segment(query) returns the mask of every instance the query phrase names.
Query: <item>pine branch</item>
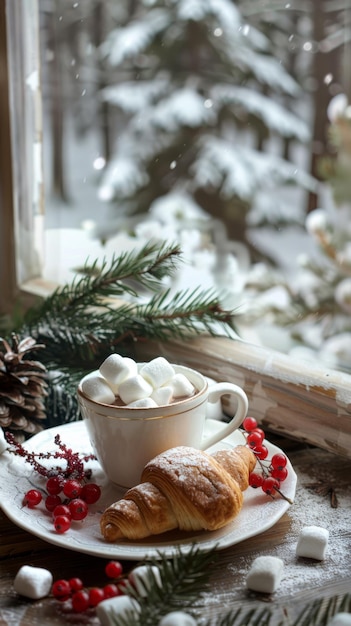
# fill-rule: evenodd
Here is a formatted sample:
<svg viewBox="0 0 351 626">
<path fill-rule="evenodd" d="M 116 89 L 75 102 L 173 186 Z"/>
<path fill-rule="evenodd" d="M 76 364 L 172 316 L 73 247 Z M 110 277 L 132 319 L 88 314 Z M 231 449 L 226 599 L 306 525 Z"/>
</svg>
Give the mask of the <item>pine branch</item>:
<svg viewBox="0 0 351 626">
<path fill-rule="evenodd" d="M 82 363 L 87 371 L 95 368 L 113 349 L 128 355 L 137 340 L 153 339 L 166 340 L 197 335 L 204 332 L 215 335 L 221 330 L 228 334 L 233 325 L 232 313 L 221 308 L 214 293 L 199 290 L 179 292 L 172 296 L 162 283 L 163 278 L 172 274 L 179 254 L 179 248 L 144 246 L 142 251 L 125 254 L 113 259 L 109 267 L 105 262 L 100 270 L 96 262 L 83 268 L 84 276 L 57 290 L 36 309 L 30 310 L 24 321 L 25 332 L 47 346 L 43 358 L 48 368 L 65 371 L 76 370 L 82 372 Z M 132 284 L 156 292 L 146 304 L 138 304 L 137 293 Z M 125 294 L 135 296 L 136 302 L 115 303 L 115 297 Z"/>
<path fill-rule="evenodd" d="M 212 621 L 213 626 L 269 626 L 272 615 L 270 610 L 266 607 L 262 609 L 259 607 L 255 607 L 255 608 L 244 611 L 241 608 L 228 612 L 224 615 L 219 617 L 214 624 Z M 203 625 L 206 626 L 211 626 L 211 620 Z"/>
<path fill-rule="evenodd" d="M 149 586 L 146 597 L 140 597 L 131 586 L 127 592 L 138 601 L 141 609 L 139 614 L 131 614 L 127 616 L 111 615 L 114 626 L 155 626 L 164 615 L 174 610 L 182 610 L 196 617 L 196 613 L 193 608 L 195 600 L 197 605 L 201 595 L 205 593 L 210 581 L 209 568 L 212 564 L 214 555 L 213 551 L 203 553 L 194 546 L 188 556 L 180 553 L 174 558 L 175 568 L 171 562 L 164 559 L 160 561 L 146 561 L 149 565 L 154 564 L 158 565 L 163 586 L 160 588 L 157 579 L 150 570 Z M 281 606 L 281 615 L 274 615 L 274 622 L 280 626 L 326 626 L 331 618 L 339 612 L 351 612 L 351 593 L 340 596 L 334 596 L 328 599 L 322 598 L 315 600 L 304 607 L 294 622 L 289 620 L 288 610 Z M 205 621 L 201 618 L 198 623 L 202 626 L 269 626 L 273 620 L 273 606 L 261 608 L 257 605 L 250 609 L 238 608 L 223 613 L 215 619 L 211 618 Z M 188 576 L 190 587 L 186 586 Z M 205 561 L 200 562 L 203 556 Z M 196 578 L 191 579 L 194 573 Z"/>
<path fill-rule="evenodd" d="M 325 598 L 320 598 L 307 605 L 301 612 L 291 626 L 312 626 L 316 625 L 325 626 L 333 615 L 339 612 L 351 612 L 351 594 L 347 594 L 340 596 L 333 596 L 326 601 Z"/>
<path fill-rule="evenodd" d="M 146 559 L 143 564 L 150 565 L 150 576 L 145 586 L 146 596 L 139 596 L 135 588 L 130 586 L 127 591 L 138 603 L 140 607 L 140 613 L 126 616 L 113 615 L 113 625 L 118 626 L 155 626 L 165 614 L 175 610 L 181 610 L 193 615 L 196 621 L 202 597 L 209 589 L 212 567 L 217 561 L 218 554 L 215 548 L 208 551 L 202 551 L 195 543 L 188 553 L 183 553 L 179 550 L 171 561 L 160 554 L 160 559 Z M 251 608 L 241 607 L 224 612 L 216 618 L 212 618 L 205 620 L 201 617 L 197 623 L 203 626 L 270 626 L 272 621 L 280 626 L 325 626 L 334 614 L 341 612 L 351 612 L 351 593 L 341 595 L 337 595 L 328 599 L 322 598 L 313 601 L 305 606 L 294 621 L 290 620 L 287 608 L 283 606 L 279 607 L 279 614 L 273 614 L 274 605 L 263 607 L 257 604 Z M 152 571 L 151 566 L 158 566 L 162 584 L 160 588 L 158 579 Z"/>
<path fill-rule="evenodd" d="M 181 338 L 205 332 L 216 335 L 215 328 L 216 322 L 224 328 L 233 328 L 232 320 L 233 314 L 221 308 L 214 293 L 210 291 L 203 291 L 196 289 L 192 291 L 178 292 L 169 299 L 170 291 L 155 295 L 148 304 L 136 307 L 136 316 L 143 322 L 143 332 L 149 337 L 167 340 L 171 336 Z"/>
<path fill-rule="evenodd" d="M 161 554 L 159 559 L 145 561 L 148 566 L 156 565 L 159 569 L 162 587 L 160 587 L 156 578 L 150 569 L 150 582 L 147 589 L 147 596 L 140 597 L 132 587 L 128 591 L 139 603 L 141 610 L 138 615 L 131 615 L 126 618 L 115 615 L 113 623 L 117 626 L 155 626 L 163 616 L 174 610 L 185 610 L 192 614 L 194 602 L 207 590 L 210 574 L 210 568 L 216 559 L 216 550 L 203 551 L 195 543 L 187 553 L 177 552 L 172 560 L 167 559 Z"/>
<path fill-rule="evenodd" d="M 188 553 L 179 553 L 171 560 L 161 556 L 161 561 L 154 560 L 152 564 L 159 566 L 162 583 L 162 588 L 156 585 L 151 593 L 149 592 L 147 599 L 147 604 L 150 605 L 157 602 L 163 614 L 178 609 L 192 609 L 195 601 L 208 589 L 210 574 L 210 569 L 217 559 L 217 554 L 215 550 L 207 551 L 203 551 L 195 543 Z"/>
<path fill-rule="evenodd" d="M 60 316 L 71 316 L 73 311 L 84 311 L 85 307 L 98 307 L 103 309 L 110 308 L 109 299 L 127 294 L 134 296 L 138 296 L 137 287 L 155 292 L 160 287 L 160 283 L 166 276 L 172 276 L 176 268 L 176 263 L 180 256 L 180 249 L 177 245 L 173 246 L 151 244 L 147 244 L 140 251 L 124 252 L 119 257 L 114 256 L 108 266 L 106 259 L 99 268 L 97 259 L 91 264 L 87 263 L 81 268 L 76 268 L 78 273 L 84 275 L 74 279 L 72 283 L 59 288 L 38 307 L 30 310 L 25 320 L 30 325 L 34 325 L 56 314 Z"/>
<path fill-rule="evenodd" d="M 175 338 L 189 338 L 203 333 L 232 336 L 233 322 L 233 313 L 222 309 L 214 293 L 196 288 L 192 291 L 177 292 L 174 296 L 165 286 L 165 279 L 172 276 L 180 259 L 179 246 L 148 244 L 140 250 L 124 253 L 99 267 L 98 262 L 86 263 L 80 270 L 82 275 L 56 291 L 39 305 L 29 310 L 15 330 L 21 336 L 30 336 L 45 347 L 41 355 L 41 360 L 48 370 L 50 377 L 49 395 L 47 399 L 47 423 L 51 426 L 76 419 L 79 414 L 76 397 L 76 389 L 79 381 L 86 373 L 99 367 L 108 355 L 116 351 L 122 355 L 134 357 L 135 342 L 150 339 L 165 341 Z"/>
</svg>

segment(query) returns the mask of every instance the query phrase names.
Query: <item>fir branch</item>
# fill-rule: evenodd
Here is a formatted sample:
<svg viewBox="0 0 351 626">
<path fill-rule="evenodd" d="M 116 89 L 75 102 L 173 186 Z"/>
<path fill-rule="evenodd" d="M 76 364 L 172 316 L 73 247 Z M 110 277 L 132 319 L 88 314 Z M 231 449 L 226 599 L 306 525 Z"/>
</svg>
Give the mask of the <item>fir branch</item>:
<svg viewBox="0 0 351 626">
<path fill-rule="evenodd" d="M 215 329 L 216 323 L 220 324 L 223 329 L 233 328 L 233 313 L 223 310 L 219 304 L 214 292 L 197 289 L 175 293 L 169 300 L 170 291 L 155 295 L 146 305 L 139 305 L 136 309 L 136 316 L 142 321 L 144 334 L 149 337 L 166 340 L 172 337 L 184 338 L 191 334 L 195 335 L 205 331 L 211 334 L 216 334 Z"/>
<path fill-rule="evenodd" d="M 219 617 L 213 626 L 269 626 L 272 615 L 271 611 L 266 607 L 262 609 L 260 607 L 256 607 L 245 611 L 241 608 L 230 611 Z M 205 626 L 209 626 L 214 623 L 210 620 L 203 625 Z"/>
<path fill-rule="evenodd" d="M 216 546 L 208 551 L 203 551 L 194 543 L 188 553 L 184 553 L 179 549 L 172 559 L 168 559 L 161 554 L 155 559 L 146 559 L 143 563 L 150 566 L 148 582 L 145 586 L 146 595 L 140 596 L 132 585 L 128 585 L 128 592 L 138 603 L 140 607 L 140 612 L 123 616 L 111 613 L 111 622 L 116 626 L 155 626 L 163 616 L 174 610 L 181 610 L 193 615 L 196 621 L 203 626 L 269 626 L 273 621 L 280 626 L 326 626 L 331 617 L 340 612 L 351 612 L 351 594 L 337 595 L 328 599 L 322 598 L 313 601 L 305 606 L 294 621 L 290 619 L 287 608 L 283 606 L 277 606 L 279 613 L 275 613 L 273 604 L 267 607 L 256 605 L 251 608 L 240 607 L 223 612 L 215 618 L 205 619 L 198 616 L 202 596 L 208 591 L 212 574 L 211 570 L 218 557 Z M 151 569 L 152 565 L 158 567 L 162 585 Z"/>
<path fill-rule="evenodd" d="M 144 561 L 148 566 L 156 565 L 159 569 L 162 587 L 159 586 L 157 579 L 150 568 L 150 583 L 147 588 L 147 595 L 143 597 L 139 596 L 133 588 L 128 589 L 128 593 L 136 599 L 142 609 L 138 615 L 131 615 L 126 618 L 115 615 L 113 623 L 117 626 L 155 626 L 163 616 L 174 610 L 186 610 L 191 614 L 195 602 L 206 590 L 209 582 L 211 565 L 216 561 L 216 547 L 208 551 L 203 551 L 195 543 L 190 549 L 188 553 L 184 553 L 179 549 L 171 560 L 160 554 L 158 559 Z"/>
<path fill-rule="evenodd" d="M 101 312 L 89 310 L 83 311 L 71 308 L 67 313 L 60 308 L 46 316 L 35 326 L 31 325 L 26 331 L 47 347 L 42 357 L 49 369 L 74 369 L 83 364 L 86 369 L 93 369 L 112 351 L 117 350 L 123 354 L 129 354 L 136 341 L 148 339 L 168 340 L 172 338 L 187 338 L 204 332 L 214 335 L 219 333 L 219 328 L 229 336 L 232 325 L 232 314 L 221 308 L 213 293 L 196 290 L 192 292 L 179 293 L 170 298 L 170 291 L 157 294 L 146 304 L 133 304 L 129 303 Z"/>
<path fill-rule="evenodd" d="M 351 612 L 351 594 L 345 594 L 341 596 L 333 596 L 326 601 L 325 598 L 320 598 L 315 600 L 304 607 L 292 625 L 293 626 L 313 626 L 317 624 L 321 626 L 325 626 L 330 618 L 338 612 Z"/>
<path fill-rule="evenodd" d="M 166 559 L 163 555 L 159 555 L 161 560 L 155 560 L 150 563 L 159 567 L 162 583 L 162 589 L 157 585 L 153 587 L 153 592 L 148 594 L 147 603 L 150 604 L 157 602 L 161 608 L 163 614 L 181 608 L 185 609 L 192 608 L 196 600 L 207 590 L 210 577 L 210 568 L 216 561 L 218 556 L 215 548 L 209 551 L 205 551 L 194 544 L 187 553 L 178 552 L 172 560 Z"/>
<path fill-rule="evenodd" d="M 113 258 L 109 265 L 105 260 L 100 268 L 96 260 L 80 269 L 83 275 L 57 290 L 39 305 L 28 310 L 16 332 L 24 336 L 29 335 L 46 347 L 41 358 L 50 374 L 51 387 L 55 393 L 49 395 L 55 398 L 55 407 L 63 412 L 54 417 L 55 424 L 68 419 L 64 408 L 68 403 L 73 417 L 80 413 L 76 409 L 76 390 L 79 380 L 87 373 L 99 367 L 106 357 L 117 350 L 121 355 L 134 357 L 134 342 L 149 339 L 165 341 L 175 338 L 189 338 L 203 333 L 232 336 L 233 322 L 233 312 L 223 310 L 213 292 L 199 290 L 179 292 L 174 295 L 165 286 L 164 278 L 172 276 L 181 253 L 178 246 L 148 244 L 142 248 Z M 55 385 L 59 385 L 62 402 L 56 402 Z M 145 290 L 150 291 L 145 299 Z"/>
<path fill-rule="evenodd" d="M 54 314 L 71 316 L 72 311 L 83 311 L 87 307 L 96 307 L 109 308 L 108 299 L 121 296 L 126 294 L 138 296 L 137 287 L 152 291 L 156 291 L 160 286 L 162 279 L 173 274 L 176 268 L 176 262 L 180 256 L 180 249 L 177 245 L 173 246 L 148 244 L 141 249 L 122 253 L 118 256 L 114 256 L 109 264 L 104 260 L 99 268 L 97 259 L 91 264 L 87 262 L 83 267 L 76 270 L 81 276 L 75 278 L 72 283 L 59 288 L 38 307 L 30 310 L 25 320 L 30 326 L 40 322 Z"/>
<path fill-rule="evenodd" d="M 157 248 L 151 245 L 138 252 L 125 254 L 119 259 L 114 259 L 108 268 L 105 264 L 99 272 L 96 262 L 89 266 L 85 265 L 86 276 L 56 291 L 37 308 L 28 312 L 22 330 L 46 346 L 44 358 L 47 368 L 63 370 L 78 369 L 84 363 L 85 372 L 95 368 L 106 356 L 116 349 L 123 354 L 130 354 L 135 341 L 148 339 L 168 340 L 172 338 L 183 338 L 206 332 L 213 335 L 226 333 L 228 337 L 233 327 L 233 313 L 222 309 L 213 291 L 202 291 L 198 288 L 173 294 L 158 282 L 165 275 L 169 275 L 179 252 L 178 248 Z M 113 298 L 124 293 L 132 294 L 133 288 L 124 284 L 127 278 L 146 288 L 159 289 L 146 304 L 120 301 L 117 306 Z"/>
</svg>

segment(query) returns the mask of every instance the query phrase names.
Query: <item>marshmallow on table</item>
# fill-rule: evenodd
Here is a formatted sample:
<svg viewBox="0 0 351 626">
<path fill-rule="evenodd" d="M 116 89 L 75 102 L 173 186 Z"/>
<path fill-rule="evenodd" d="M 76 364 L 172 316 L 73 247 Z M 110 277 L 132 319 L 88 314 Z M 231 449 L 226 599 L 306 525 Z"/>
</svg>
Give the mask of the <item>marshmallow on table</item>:
<svg viewBox="0 0 351 626">
<path fill-rule="evenodd" d="M 139 374 L 135 375 L 137 376 L 132 376 L 121 383 L 119 387 L 118 393 L 123 402 L 127 405 L 133 402 L 150 396 L 154 388 Z"/>
<path fill-rule="evenodd" d="M 296 548 L 296 555 L 299 557 L 304 557 L 318 560 L 322 560 L 324 559 L 328 543 L 329 536 L 329 532 L 327 529 L 317 526 L 306 526 L 301 530 Z"/>
<path fill-rule="evenodd" d="M 157 357 L 152 360 L 141 367 L 139 372 L 152 386 L 155 389 L 164 385 L 175 375 L 175 371 L 172 365 L 163 357 Z"/>
<path fill-rule="evenodd" d="M 137 363 L 132 359 L 128 357 L 123 357 L 120 355 L 115 353 L 107 357 L 100 367 L 99 372 L 106 380 L 115 394 L 117 394 L 119 385 L 128 378 L 137 374 Z"/>
<path fill-rule="evenodd" d="M 189 614 L 182 611 L 173 611 L 162 617 L 158 625 L 159 626 L 196 626 L 196 622 L 194 618 Z"/>
<path fill-rule="evenodd" d="M 138 594 L 143 597 L 147 596 L 149 591 L 152 587 L 155 582 L 158 587 L 162 589 L 162 582 L 159 568 L 156 566 L 143 565 L 137 567 L 133 569 L 129 575 L 129 580 L 135 588 Z"/>
<path fill-rule="evenodd" d="M 117 596 L 104 600 L 97 605 L 96 610 L 97 617 L 100 621 L 102 626 L 115 626 L 116 622 L 116 617 L 119 616 L 125 620 L 132 616 L 136 617 L 140 612 L 140 605 L 136 600 L 127 595 L 120 595 L 122 596 Z"/>
<path fill-rule="evenodd" d="M 192 396 L 195 390 L 193 385 L 185 375 L 181 373 L 176 373 L 173 377 L 169 382 L 169 384 L 172 388 L 174 397 Z"/>
<path fill-rule="evenodd" d="M 262 556 L 255 559 L 252 564 L 246 579 L 247 586 L 249 590 L 265 593 L 273 593 L 279 585 L 282 576 L 284 564 L 280 558 L 272 556 Z"/>
<path fill-rule="evenodd" d="M 91 399 L 97 402 L 108 404 L 112 404 L 115 400 L 115 395 L 111 388 L 104 378 L 98 374 L 95 373 L 90 376 L 86 377 L 82 383 L 82 391 Z"/>
<path fill-rule="evenodd" d="M 49 595 L 53 581 L 53 577 L 50 571 L 43 568 L 33 567 L 28 565 L 24 565 L 19 570 L 14 580 L 14 590 L 21 595 L 31 599 L 38 599 L 43 598 Z"/>
</svg>

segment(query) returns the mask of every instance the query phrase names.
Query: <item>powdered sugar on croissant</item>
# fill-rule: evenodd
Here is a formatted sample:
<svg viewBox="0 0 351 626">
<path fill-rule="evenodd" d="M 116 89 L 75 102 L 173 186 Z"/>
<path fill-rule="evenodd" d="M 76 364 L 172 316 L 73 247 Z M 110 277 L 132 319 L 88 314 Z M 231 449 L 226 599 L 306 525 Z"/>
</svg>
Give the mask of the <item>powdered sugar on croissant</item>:
<svg viewBox="0 0 351 626">
<path fill-rule="evenodd" d="M 248 447 L 238 446 L 230 450 L 221 450 L 211 455 L 193 448 L 181 446 L 167 451 L 157 456 L 146 465 L 143 471 L 140 484 L 128 490 L 122 499 L 108 507 L 102 515 L 100 526 L 104 538 L 111 542 L 126 538 L 132 540 L 136 540 L 178 528 L 185 531 L 198 530 L 215 530 L 228 524 L 241 510 L 243 502 L 243 491 L 247 488 L 249 474 L 254 468 L 256 461 L 254 454 Z"/>
</svg>

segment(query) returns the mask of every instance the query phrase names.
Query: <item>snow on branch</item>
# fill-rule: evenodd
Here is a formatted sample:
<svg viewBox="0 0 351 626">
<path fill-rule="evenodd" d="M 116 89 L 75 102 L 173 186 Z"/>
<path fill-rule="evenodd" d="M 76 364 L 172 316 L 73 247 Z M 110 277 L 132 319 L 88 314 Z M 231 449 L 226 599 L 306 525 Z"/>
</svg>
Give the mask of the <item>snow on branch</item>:
<svg viewBox="0 0 351 626">
<path fill-rule="evenodd" d="M 155 126 L 163 129 L 169 133 L 178 131 L 182 126 L 197 127 L 203 124 L 210 124 L 217 121 L 212 109 L 205 107 L 205 98 L 197 93 L 195 90 L 189 87 L 185 87 L 175 91 L 166 99 L 164 99 L 149 112 L 148 122 Z"/>
<path fill-rule="evenodd" d="M 222 43 L 223 53 L 227 56 L 231 63 L 241 68 L 241 70 L 247 72 L 248 69 L 260 82 L 269 86 L 273 89 L 294 96 L 298 95 L 301 90 L 298 84 L 287 72 L 281 64 L 279 60 L 271 56 L 257 52 L 243 43 L 244 39 L 231 38 L 231 39 L 226 38 Z"/>
<path fill-rule="evenodd" d="M 116 66 L 122 64 L 124 60 L 131 58 L 135 58 L 136 55 L 142 53 L 153 40 L 155 36 L 169 26 L 171 22 L 171 16 L 168 11 L 160 9 L 154 9 L 145 13 L 141 21 L 133 21 L 125 27 L 113 30 L 102 47 L 102 53 L 109 58 L 111 65 Z"/>
<path fill-rule="evenodd" d="M 209 186 L 221 189 L 221 193 L 226 199 L 236 195 L 245 200 L 252 200 L 258 188 L 271 188 L 278 184 L 296 183 L 315 191 L 317 182 L 311 177 L 294 165 L 278 157 L 239 146 L 235 146 L 227 141 L 208 136 L 203 139 L 198 159 L 191 169 L 195 186 L 199 188 Z"/>
<path fill-rule="evenodd" d="M 185 189 L 180 188 L 176 188 L 168 193 L 154 200 L 150 207 L 149 212 L 152 217 L 157 219 L 161 222 L 194 222 L 202 221 L 208 222 L 210 219 L 209 215 L 198 205 L 194 199 Z"/>
<path fill-rule="evenodd" d="M 218 23 L 218 25 L 232 30 L 239 29 L 242 21 L 240 14 L 236 6 L 232 3 L 225 0 L 181 0 L 178 2 L 177 13 L 178 18 L 184 21 L 189 20 L 199 21 L 204 20 L 209 16 L 213 16 Z"/>
<path fill-rule="evenodd" d="M 102 184 L 99 189 L 99 197 L 103 200 L 111 200 L 115 195 L 118 190 L 118 196 L 125 197 L 129 197 L 150 181 L 145 171 L 140 165 L 135 158 L 129 158 L 126 156 L 117 155 L 110 163 L 104 175 Z"/>
<path fill-rule="evenodd" d="M 169 91 L 169 80 L 165 78 L 158 79 L 157 76 L 153 81 L 127 82 L 118 85 L 105 88 L 101 93 L 103 99 L 108 101 L 128 113 L 137 113 L 145 108 L 164 95 Z"/>
<path fill-rule="evenodd" d="M 288 111 L 271 98 L 251 89 L 227 85 L 218 85 L 212 88 L 213 93 L 211 96 L 213 100 L 220 104 L 239 105 L 248 112 L 255 115 L 262 120 L 269 129 L 278 133 L 286 137 L 295 137 L 304 142 L 310 139 L 310 134 L 308 125 L 296 116 Z"/>
</svg>

